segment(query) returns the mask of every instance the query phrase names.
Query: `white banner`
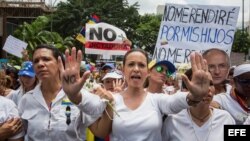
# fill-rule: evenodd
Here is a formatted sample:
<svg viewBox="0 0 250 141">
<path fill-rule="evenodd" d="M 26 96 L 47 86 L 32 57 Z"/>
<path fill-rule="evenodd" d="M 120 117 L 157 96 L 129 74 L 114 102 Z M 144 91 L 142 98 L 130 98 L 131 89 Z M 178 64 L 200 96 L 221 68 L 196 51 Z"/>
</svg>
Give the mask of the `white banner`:
<svg viewBox="0 0 250 141">
<path fill-rule="evenodd" d="M 218 48 L 224 50 L 230 55 L 232 43 L 234 39 L 234 35 L 239 12 L 239 7 L 231 6 L 192 5 L 166 4 L 157 40 L 156 46 L 154 52 L 153 58 L 161 60 L 167 60 L 171 62 L 176 64 L 181 63 L 189 63 L 189 56 L 193 51 L 197 51 L 201 52 L 201 53 L 210 48 Z"/>
<path fill-rule="evenodd" d="M 19 38 L 12 37 L 14 36 L 9 35 L 7 38 L 5 43 L 3 49 L 4 50 L 9 53 L 18 57 L 22 58 L 22 53 L 21 53 L 25 48 L 26 50 L 27 45 L 28 45 L 27 43 L 23 41 L 18 39 Z"/>
<path fill-rule="evenodd" d="M 86 31 L 85 36 L 86 40 L 85 47 L 85 53 L 88 54 L 100 54 L 107 57 L 107 56 L 116 55 L 123 55 L 131 48 L 122 44 L 125 37 L 126 38 L 127 38 L 125 32 L 122 30 L 112 25 L 105 23 L 98 23 L 96 24 L 86 24 Z"/>
</svg>

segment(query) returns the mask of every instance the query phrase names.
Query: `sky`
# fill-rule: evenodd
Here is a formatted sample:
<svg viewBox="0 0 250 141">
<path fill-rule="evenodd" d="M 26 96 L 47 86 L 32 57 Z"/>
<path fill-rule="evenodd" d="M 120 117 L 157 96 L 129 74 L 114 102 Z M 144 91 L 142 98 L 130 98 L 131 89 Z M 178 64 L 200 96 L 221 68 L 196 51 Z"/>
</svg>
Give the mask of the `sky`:
<svg viewBox="0 0 250 141">
<path fill-rule="evenodd" d="M 240 6 L 239 16 L 238 17 L 238 21 L 237 25 L 241 25 L 242 17 L 242 0 L 128 0 L 129 4 L 132 5 L 133 3 L 138 2 L 140 6 L 139 9 L 139 13 L 142 15 L 146 13 L 156 13 L 157 6 L 160 5 L 165 5 L 165 3 L 185 4 L 192 4 L 207 5 L 211 5 L 230 6 Z M 244 22 L 249 21 L 249 10 L 250 4 L 249 2 L 250 0 L 244 0 Z"/>
<path fill-rule="evenodd" d="M 243 0 L 128 0 L 129 4 L 131 5 L 135 3 L 136 2 L 138 2 L 140 6 L 139 9 L 139 13 L 142 15 L 146 13 L 156 13 L 157 6 L 160 5 L 165 5 L 165 3 L 169 3 L 184 4 L 194 4 L 207 5 L 211 5 L 230 6 L 240 6 L 240 10 L 239 13 L 237 26 L 240 26 L 242 22 L 242 2 Z M 250 21 L 249 9 L 250 5 L 250 0 L 244 0 L 244 19 L 245 23 L 246 21 Z M 67 1 L 65 0 L 45 0 L 47 3 L 53 1 L 51 2 Z"/>
</svg>

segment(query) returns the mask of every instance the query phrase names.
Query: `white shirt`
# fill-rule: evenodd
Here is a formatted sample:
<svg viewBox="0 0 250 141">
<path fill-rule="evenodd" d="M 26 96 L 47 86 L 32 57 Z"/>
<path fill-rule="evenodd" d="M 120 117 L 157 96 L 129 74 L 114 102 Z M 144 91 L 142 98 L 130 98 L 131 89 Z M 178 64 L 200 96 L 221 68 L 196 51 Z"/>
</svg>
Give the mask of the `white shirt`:
<svg viewBox="0 0 250 141">
<path fill-rule="evenodd" d="M 183 140 L 190 141 L 223 141 L 224 139 L 224 125 L 227 124 L 235 124 L 235 122 L 231 115 L 226 111 L 213 108 L 213 113 L 209 120 L 207 121 L 200 127 L 194 123 L 186 109 L 183 110 L 179 113 L 175 115 L 169 115 L 165 121 L 163 125 L 162 136 L 163 134 L 163 140 L 166 141 L 185 141 Z"/>
<path fill-rule="evenodd" d="M 223 107 L 221 108 L 229 112 L 235 120 L 237 125 L 238 123 L 239 125 L 243 124 L 246 119 L 247 119 L 248 115 L 248 113 L 242 108 L 241 107 L 237 101 L 229 94 L 221 93 L 222 94 L 218 94 L 213 97 L 213 101 L 215 101 L 221 105 L 219 106 Z"/>
<path fill-rule="evenodd" d="M 162 123 L 162 118 L 163 114 L 167 114 L 176 113 L 183 109 L 188 107 L 186 100 L 187 93 L 177 93 L 174 95 L 169 95 L 157 94 L 147 93 L 147 95 L 142 103 L 137 109 L 133 110 L 130 109 L 124 104 L 123 97 L 119 94 L 114 95 L 115 104 L 115 108 L 118 113 L 120 117 L 114 113 L 114 117 L 112 126 L 111 141 L 161 141 L 162 139 L 161 133 Z"/>
<path fill-rule="evenodd" d="M 19 105 L 19 109 L 22 117 L 26 122 L 27 126 L 27 134 L 26 138 L 30 141 L 53 141 L 57 140 L 64 141 L 69 141 L 84 140 L 81 135 L 85 135 L 85 131 L 86 127 L 93 123 L 98 117 L 93 118 L 79 111 L 79 109 L 69 101 L 63 90 L 60 90 L 56 97 L 51 104 L 51 110 L 47 105 L 40 89 L 41 85 L 39 83 L 32 92 L 34 93 L 26 93 L 22 98 Z M 71 122 L 68 126 L 66 123 L 66 107 L 69 106 L 71 110 L 70 111 L 71 115 L 70 116 Z"/>
<path fill-rule="evenodd" d="M 244 125 L 250 125 L 250 116 L 248 116 L 248 117 L 244 123 Z"/>
<path fill-rule="evenodd" d="M 226 94 L 229 94 L 230 95 L 232 88 L 233 87 L 229 84 L 225 84 L 226 86 Z"/>
<path fill-rule="evenodd" d="M 4 97 L 0 96 L 0 125 L 1 125 L 8 120 L 12 118 L 19 118 L 18 111 L 16 105 L 13 103 L 14 102 Z M 19 133 L 16 135 L 8 139 L 17 139 L 24 136 L 24 131 L 20 133 Z"/>
<path fill-rule="evenodd" d="M 10 91 L 12 92 L 8 95 L 6 97 L 12 100 L 13 102 L 14 100 L 14 103 L 18 106 L 20 102 L 22 97 L 25 93 L 24 91 L 22 86 L 21 86 L 16 90 Z M 32 92 L 33 90 L 34 89 L 30 90 L 29 92 L 25 92 L 28 93 L 34 93 Z"/>
</svg>

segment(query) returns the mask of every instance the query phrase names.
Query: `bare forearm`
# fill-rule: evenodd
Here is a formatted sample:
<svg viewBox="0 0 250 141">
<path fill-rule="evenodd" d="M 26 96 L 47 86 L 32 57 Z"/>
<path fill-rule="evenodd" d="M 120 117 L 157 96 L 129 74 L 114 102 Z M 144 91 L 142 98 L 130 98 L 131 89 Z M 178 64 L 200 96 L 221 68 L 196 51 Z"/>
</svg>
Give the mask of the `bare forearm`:
<svg viewBox="0 0 250 141">
<path fill-rule="evenodd" d="M 112 129 L 112 120 L 109 118 L 113 118 L 113 112 L 110 106 L 107 106 L 106 111 L 104 111 L 103 115 L 94 123 L 89 127 L 92 132 L 95 136 L 97 136 L 101 138 L 105 138 L 106 137 L 111 133 Z"/>
</svg>

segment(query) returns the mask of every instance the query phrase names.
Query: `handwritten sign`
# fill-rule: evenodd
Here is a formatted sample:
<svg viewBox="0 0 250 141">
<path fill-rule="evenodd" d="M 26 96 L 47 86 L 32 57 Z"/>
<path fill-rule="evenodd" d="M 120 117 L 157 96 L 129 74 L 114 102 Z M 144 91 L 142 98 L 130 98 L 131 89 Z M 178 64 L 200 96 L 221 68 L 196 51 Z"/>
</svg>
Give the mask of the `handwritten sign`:
<svg viewBox="0 0 250 141">
<path fill-rule="evenodd" d="M 23 41 L 16 38 L 10 35 L 7 38 L 5 43 L 3 49 L 4 50 L 9 53 L 15 56 L 22 58 L 22 53 L 21 53 L 25 48 L 26 50 L 26 48 L 28 44 L 25 42 L 23 42 Z"/>
<path fill-rule="evenodd" d="M 189 63 L 189 56 L 193 51 L 197 51 L 201 52 L 201 53 L 210 48 L 218 48 L 223 50 L 230 54 L 232 44 L 234 39 L 234 35 L 238 16 L 239 12 L 239 7 L 231 6 L 216 6 L 194 5 L 186 5 L 170 4 L 166 4 L 161 24 L 153 57 L 155 59 L 163 60 L 167 60 L 171 62 L 176 64 L 181 63 Z"/>
<path fill-rule="evenodd" d="M 106 57 L 104 58 L 109 58 L 109 56 L 114 55 L 123 55 L 131 48 L 127 46 L 122 44 L 125 37 L 126 38 L 127 38 L 125 32 L 122 30 L 112 25 L 105 23 L 98 23 L 96 24 L 86 24 L 86 33 L 85 35 L 86 39 L 85 48 L 85 52 L 88 54 L 100 54 L 104 56 Z"/>
</svg>

